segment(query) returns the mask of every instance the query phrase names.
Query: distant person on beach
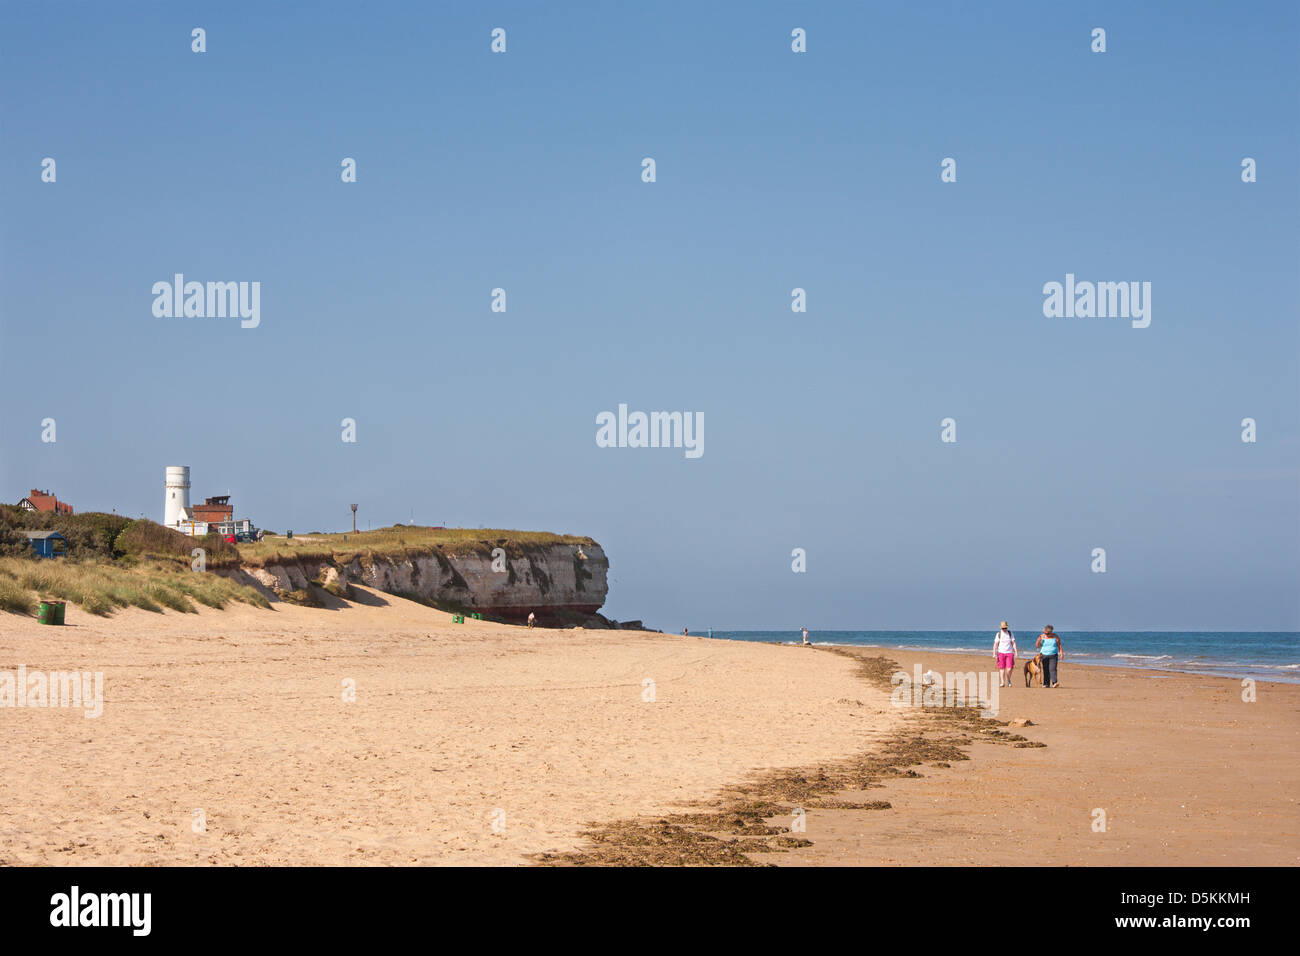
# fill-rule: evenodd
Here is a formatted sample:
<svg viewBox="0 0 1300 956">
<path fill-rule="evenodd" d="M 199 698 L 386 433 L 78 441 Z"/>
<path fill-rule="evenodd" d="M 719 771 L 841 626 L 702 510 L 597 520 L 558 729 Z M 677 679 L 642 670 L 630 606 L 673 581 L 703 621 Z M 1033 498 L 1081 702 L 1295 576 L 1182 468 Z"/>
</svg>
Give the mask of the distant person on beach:
<svg viewBox="0 0 1300 956">
<path fill-rule="evenodd" d="M 688 629 L 689 628 L 684 627 L 682 632 L 684 636 L 689 636 Z"/>
<path fill-rule="evenodd" d="M 707 636 L 712 639 L 712 632 L 713 634 L 712 627 L 708 628 Z"/>
<path fill-rule="evenodd" d="M 1058 677 L 1058 664 L 1063 654 L 1063 644 L 1051 625 L 1046 625 L 1037 640 L 1036 645 L 1038 652 L 1042 655 L 1043 671 L 1043 688 L 1055 688 L 1059 686 Z"/>
<path fill-rule="evenodd" d="M 810 644 L 809 636 L 809 632 L 807 628 L 803 626 L 802 631 L 802 642 L 805 646 Z"/>
<path fill-rule="evenodd" d="M 999 632 L 995 635 L 994 650 L 996 665 L 999 672 L 999 687 L 1010 687 L 1012 683 L 1012 676 L 1017 648 L 1014 636 L 1010 629 L 1007 621 L 1002 621 Z"/>
<path fill-rule="evenodd" d="M 536 621 L 536 617 L 534 612 L 530 611 L 527 620 L 527 627 L 532 629 L 535 625 Z"/>
</svg>

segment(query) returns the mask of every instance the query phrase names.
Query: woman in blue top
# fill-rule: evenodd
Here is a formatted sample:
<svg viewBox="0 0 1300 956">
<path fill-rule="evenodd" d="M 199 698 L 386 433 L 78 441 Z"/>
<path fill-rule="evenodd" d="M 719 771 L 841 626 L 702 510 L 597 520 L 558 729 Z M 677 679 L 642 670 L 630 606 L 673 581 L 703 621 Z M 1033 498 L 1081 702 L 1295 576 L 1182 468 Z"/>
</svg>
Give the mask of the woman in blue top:
<svg viewBox="0 0 1300 956">
<path fill-rule="evenodd" d="M 1059 686 L 1058 679 L 1058 664 L 1063 654 L 1063 644 L 1051 625 L 1046 625 L 1037 640 L 1036 645 L 1038 652 L 1042 655 L 1043 671 L 1043 687 L 1055 688 Z"/>
</svg>

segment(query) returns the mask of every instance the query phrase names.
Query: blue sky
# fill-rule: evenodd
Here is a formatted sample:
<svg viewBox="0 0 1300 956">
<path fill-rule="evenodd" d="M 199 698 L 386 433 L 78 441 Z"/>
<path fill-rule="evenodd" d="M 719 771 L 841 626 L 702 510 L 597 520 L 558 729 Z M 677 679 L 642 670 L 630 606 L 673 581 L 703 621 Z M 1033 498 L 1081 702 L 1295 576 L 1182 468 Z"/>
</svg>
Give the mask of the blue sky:
<svg viewBox="0 0 1300 956">
<path fill-rule="evenodd" d="M 611 557 L 610 615 L 665 627 L 987 627 L 1004 618 L 1069 628 L 1300 628 L 1300 388 L 1297 7 L 1293 4 L 821 4 L 464 4 L 420 5 L 5 5 L 0 43 L 0 371 L 7 385 L 0 429 L 0 498 L 47 486 L 78 508 L 161 517 L 164 466 L 190 464 L 196 497 L 232 492 L 238 513 L 271 530 L 343 530 L 355 500 L 362 522 L 508 527 L 592 534 Z M 1044 317 L 1042 286 L 1069 273 L 1095 281 L 1151 281 L 1152 323 Z M 153 316 L 151 286 L 180 272 L 197 281 L 261 281 L 261 323 Z M 596 414 L 618 407 L 703 412 L 706 452 L 596 447 Z M 492 28 L 507 30 L 507 53 L 489 52 Z M 792 28 L 807 30 L 808 53 L 790 52 Z M 1090 52 L 1092 28 L 1107 29 L 1107 53 Z M 357 159 L 357 183 L 340 182 L 342 158 Z M 940 183 L 942 158 L 957 160 L 957 183 Z M 207 29 L 207 53 L 190 52 L 193 27 Z M 808 312 L 790 311 L 792 288 L 807 289 Z M 507 313 L 489 311 L 494 287 L 507 289 Z M 1242 157 L 1257 160 L 1258 182 L 1241 182 Z M 1242 418 L 1257 420 L 1258 442 L 1240 441 Z M 957 420 L 957 443 L 939 441 L 944 417 Z M 342 418 L 357 420 L 357 443 L 340 441 Z M 1107 549 L 1107 573 L 1090 571 L 1094 547 Z M 807 550 L 807 573 L 791 572 L 793 548 Z M 56 159 L 57 182 L 41 182 L 42 158 Z M 657 182 L 640 181 L 645 156 L 657 160 Z M 45 417 L 57 420 L 57 442 L 40 441 Z"/>
</svg>

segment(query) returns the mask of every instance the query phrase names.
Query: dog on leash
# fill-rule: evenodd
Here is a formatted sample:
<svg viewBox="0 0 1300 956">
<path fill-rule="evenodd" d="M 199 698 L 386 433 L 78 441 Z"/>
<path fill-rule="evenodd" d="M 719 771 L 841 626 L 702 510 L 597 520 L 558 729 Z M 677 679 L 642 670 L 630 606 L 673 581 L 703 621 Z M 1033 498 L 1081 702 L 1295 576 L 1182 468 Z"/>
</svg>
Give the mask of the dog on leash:
<svg viewBox="0 0 1300 956">
<path fill-rule="evenodd" d="M 1033 686 L 1036 681 L 1038 687 L 1044 687 L 1044 673 L 1041 653 L 1037 654 L 1031 659 L 1026 660 L 1023 670 L 1026 688 Z"/>
</svg>

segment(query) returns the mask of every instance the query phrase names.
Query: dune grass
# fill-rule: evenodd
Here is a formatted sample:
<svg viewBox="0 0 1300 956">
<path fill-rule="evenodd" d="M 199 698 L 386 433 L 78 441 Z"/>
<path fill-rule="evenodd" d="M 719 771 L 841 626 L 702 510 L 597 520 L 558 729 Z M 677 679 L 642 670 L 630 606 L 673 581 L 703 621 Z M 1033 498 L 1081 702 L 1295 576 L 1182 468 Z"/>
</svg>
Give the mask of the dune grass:
<svg viewBox="0 0 1300 956">
<path fill-rule="evenodd" d="M 400 559 L 408 553 L 429 552 L 437 548 L 450 555 L 489 554 L 494 547 L 507 545 L 544 547 L 553 544 L 595 545 L 595 541 L 587 536 L 495 529 L 434 528 L 396 525 L 391 527 L 361 532 L 296 535 L 291 539 L 278 535 L 267 534 L 262 541 L 237 544 L 241 563 L 247 566 L 264 566 L 282 560 L 333 560 L 344 563 L 363 554 Z"/>
<path fill-rule="evenodd" d="M 180 571 L 170 566 L 154 563 L 137 563 L 131 566 L 97 561 L 43 560 L 0 557 L 0 611 L 32 615 L 40 600 L 61 600 L 76 604 L 85 612 L 103 616 L 119 608 L 132 606 L 160 613 L 166 608 L 183 613 L 197 613 L 194 601 L 213 608 L 220 608 L 231 602 L 240 602 L 262 607 L 270 607 L 265 597 L 255 589 L 211 572 L 199 573 Z"/>
<path fill-rule="evenodd" d="M 35 615 L 37 604 L 32 593 L 19 585 L 17 581 L 12 578 L 0 574 L 0 611 L 29 615 Z"/>
</svg>

